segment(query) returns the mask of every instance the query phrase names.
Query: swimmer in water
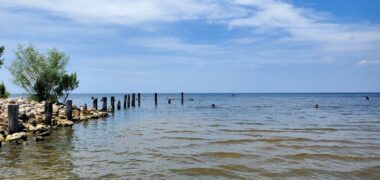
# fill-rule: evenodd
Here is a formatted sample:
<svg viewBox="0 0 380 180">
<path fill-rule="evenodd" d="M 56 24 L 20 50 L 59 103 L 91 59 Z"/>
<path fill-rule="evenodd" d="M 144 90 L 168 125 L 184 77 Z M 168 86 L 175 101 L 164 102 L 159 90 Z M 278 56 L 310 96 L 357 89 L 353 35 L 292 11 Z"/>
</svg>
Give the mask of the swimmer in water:
<svg viewBox="0 0 380 180">
<path fill-rule="evenodd" d="M 367 100 L 369 100 L 371 99 L 367 96 L 365 96 L 366 101 Z"/>
<path fill-rule="evenodd" d="M 212 104 L 211 107 L 214 108 L 216 107 L 215 104 Z"/>
<path fill-rule="evenodd" d="M 319 106 L 317 103 L 315 106 L 316 109 L 320 107 Z"/>
</svg>

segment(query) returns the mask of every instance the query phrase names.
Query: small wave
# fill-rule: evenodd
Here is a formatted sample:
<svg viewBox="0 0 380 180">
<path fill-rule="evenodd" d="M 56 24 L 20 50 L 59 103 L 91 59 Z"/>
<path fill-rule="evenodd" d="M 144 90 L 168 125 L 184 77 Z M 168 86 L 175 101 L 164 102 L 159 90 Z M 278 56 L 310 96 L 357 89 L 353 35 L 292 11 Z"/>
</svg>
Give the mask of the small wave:
<svg viewBox="0 0 380 180">
<path fill-rule="evenodd" d="M 230 164 L 226 165 L 221 165 L 217 167 L 219 167 L 226 170 L 231 171 L 246 172 L 250 173 L 257 172 L 261 172 L 261 170 L 248 167 L 244 165 L 238 164 Z"/>
<path fill-rule="evenodd" d="M 265 125 L 262 123 L 248 122 L 237 122 L 234 124 L 243 125 Z"/>
<path fill-rule="evenodd" d="M 183 169 L 170 169 L 171 172 L 184 175 L 191 176 L 204 176 L 221 177 L 237 179 L 246 179 L 233 173 L 222 169 L 214 168 L 185 168 Z"/>
<path fill-rule="evenodd" d="M 217 124 L 214 124 L 210 125 L 207 126 L 211 127 L 223 127 L 224 125 Z"/>
<path fill-rule="evenodd" d="M 210 142 L 210 144 L 240 144 L 256 142 L 263 142 L 272 143 L 288 141 L 298 142 L 309 141 L 313 141 L 313 140 L 305 138 L 270 138 L 266 139 L 246 139 L 230 140 L 218 141 Z"/>
<path fill-rule="evenodd" d="M 242 144 L 246 143 L 255 142 L 255 140 L 251 139 L 241 139 L 237 140 L 230 140 L 218 141 L 210 142 L 210 144 Z"/>
<path fill-rule="evenodd" d="M 198 154 L 193 156 L 200 156 L 216 158 L 239 158 L 249 156 L 244 154 L 232 152 L 205 152 L 207 153 Z"/>
<path fill-rule="evenodd" d="M 196 131 L 186 130 L 178 130 L 174 131 L 165 131 L 165 133 L 196 133 Z"/>
<path fill-rule="evenodd" d="M 162 138 L 171 139 L 184 140 L 197 141 L 208 140 L 208 139 L 193 137 L 164 137 Z"/>
<path fill-rule="evenodd" d="M 338 129 L 332 128 L 288 128 L 285 130 L 298 131 L 338 131 Z"/>
<path fill-rule="evenodd" d="M 222 129 L 219 131 L 228 132 L 263 132 L 272 133 L 279 132 L 284 132 L 280 130 L 272 130 L 256 129 L 245 129 L 241 130 L 237 129 L 239 130 L 233 129 Z"/>
<path fill-rule="evenodd" d="M 347 161 L 376 161 L 380 160 L 380 157 L 364 157 L 354 156 L 344 155 L 326 154 L 314 154 L 304 153 L 300 153 L 298 154 L 284 155 L 284 157 L 294 159 L 331 159 Z"/>
</svg>

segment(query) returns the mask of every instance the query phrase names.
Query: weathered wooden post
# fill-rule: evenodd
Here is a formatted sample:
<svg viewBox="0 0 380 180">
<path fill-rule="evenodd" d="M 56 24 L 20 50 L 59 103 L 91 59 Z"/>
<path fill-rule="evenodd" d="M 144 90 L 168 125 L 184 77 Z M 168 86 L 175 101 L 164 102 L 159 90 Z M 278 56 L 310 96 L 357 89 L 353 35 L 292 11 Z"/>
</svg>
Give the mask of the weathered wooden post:
<svg viewBox="0 0 380 180">
<path fill-rule="evenodd" d="M 130 94 L 128 94 L 127 99 L 127 107 L 130 108 L 131 97 Z"/>
<path fill-rule="evenodd" d="M 52 125 L 51 119 L 52 121 L 53 108 L 53 104 L 50 102 L 46 102 L 45 105 L 45 112 L 44 110 L 45 118 L 45 124 L 50 126 L 51 125 Z"/>
<path fill-rule="evenodd" d="M 21 126 L 18 120 L 19 114 L 19 105 L 11 104 L 13 105 L 8 105 L 8 129 L 10 134 L 20 132 L 22 130 L 21 127 Z"/>
<path fill-rule="evenodd" d="M 66 103 L 66 116 L 68 120 L 72 120 L 72 100 L 67 100 Z"/>
<path fill-rule="evenodd" d="M 111 96 L 111 111 L 114 111 L 115 109 L 115 100 L 114 96 Z"/>
<path fill-rule="evenodd" d="M 155 104 L 157 107 L 157 100 L 158 96 L 156 92 L 155 94 L 154 97 L 155 95 L 154 101 L 155 99 Z"/>
<path fill-rule="evenodd" d="M 141 102 L 141 96 L 139 92 L 138 94 L 138 106 L 140 106 Z"/>
<path fill-rule="evenodd" d="M 135 107 L 135 93 L 132 93 L 132 104 L 131 102 L 132 107 Z"/>
<path fill-rule="evenodd" d="M 127 95 L 124 95 L 124 103 L 123 106 L 125 110 L 127 107 Z"/>
<path fill-rule="evenodd" d="M 184 102 L 184 94 L 185 93 L 181 92 L 181 103 L 183 106 Z"/>
<path fill-rule="evenodd" d="M 107 97 L 102 97 L 101 102 L 102 100 L 102 111 L 107 111 Z"/>
<path fill-rule="evenodd" d="M 98 100 L 99 99 L 95 98 L 93 100 L 93 107 L 96 111 L 98 108 Z"/>
<path fill-rule="evenodd" d="M 121 102 L 122 101 L 118 100 L 117 107 L 118 110 L 122 109 L 121 108 Z"/>
</svg>

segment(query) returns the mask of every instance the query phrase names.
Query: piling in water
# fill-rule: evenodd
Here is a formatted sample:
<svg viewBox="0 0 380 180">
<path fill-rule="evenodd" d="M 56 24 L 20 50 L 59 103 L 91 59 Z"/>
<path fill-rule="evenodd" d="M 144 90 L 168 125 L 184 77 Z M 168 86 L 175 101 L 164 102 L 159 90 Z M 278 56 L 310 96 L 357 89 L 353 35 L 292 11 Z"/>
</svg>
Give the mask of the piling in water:
<svg viewBox="0 0 380 180">
<path fill-rule="evenodd" d="M 141 102 L 141 95 L 142 94 L 138 93 L 138 106 L 140 106 Z"/>
<path fill-rule="evenodd" d="M 72 119 L 72 100 L 67 100 L 66 103 L 66 115 L 67 119 L 71 121 Z"/>
<path fill-rule="evenodd" d="M 155 94 L 155 98 L 154 99 L 156 107 L 157 105 L 157 100 L 158 96 L 156 92 Z"/>
<path fill-rule="evenodd" d="M 98 100 L 99 99 L 95 98 L 93 100 L 93 107 L 96 111 L 98 108 Z"/>
<path fill-rule="evenodd" d="M 8 105 L 8 129 L 10 134 L 11 134 L 23 131 L 22 130 L 22 127 L 18 120 L 19 112 L 19 105 Z"/>
<path fill-rule="evenodd" d="M 127 95 L 124 95 L 124 103 L 123 106 L 125 110 L 127 107 Z"/>
<path fill-rule="evenodd" d="M 45 124 L 48 125 L 52 125 L 51 120 L 52 120 L 53 108 L 53 104 L 50 102 L 46 102 L 45 104 L 45 108 L 44 112 L 45 116 Z"/>
<path fill-rule="evenodd" d="M 107 97 L 102 97 L 101 102 L 102 100 L 102 111 L 107 111 Z"/>
<path fill-rule="evenodd" d="M 117 109 L 120 110 L 121 108 L 121 102 L 122 101 L 118 100 L 117 105 Z"/>
<path fill-rule="evenodd" d="M 132 105 L 131 103 L 132 107 L 135 107 L 135 93 L 132 93 Z"/>
<path fill-rule="evenodd" d="M 131 98 L 130 94 L 128 94 L 127 99 L 127 106 L 129 109 L 130 106 Z"/>
<path fill-rule="evenodd" d="M 111 96 L 111 111 L 114 111 L 115 109 L 115 97 L 113 96 Z"/>
<path fill-rule="evenodd" d="M 181 103 L 183 106 L 184 102 L 184 93 L 182 91 L 181 96 Z"/>
</svg>

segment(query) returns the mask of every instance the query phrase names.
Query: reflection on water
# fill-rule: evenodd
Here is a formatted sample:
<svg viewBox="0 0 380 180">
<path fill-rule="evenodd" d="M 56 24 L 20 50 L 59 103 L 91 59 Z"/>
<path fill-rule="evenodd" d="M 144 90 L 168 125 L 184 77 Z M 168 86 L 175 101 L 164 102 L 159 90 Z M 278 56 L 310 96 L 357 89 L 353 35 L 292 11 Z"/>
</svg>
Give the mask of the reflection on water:
<svg viewBox="0 0 380 180">
<path fill-rule="evenodd" d="M 153 104 L 153 95 L 143 95 L 142 107 L 117 111 L 109 118 L 75 124 L 71 129 L 60 129 L 56 131 L 43 142 L 35 142 L 31 139 L 22 145 L 5 145 L 0 150 L 0 178 L 55 178 L 60 177 L 75 178 L 122 178 L 135 177 L 161 179 L 223 178 L 228 179 L 289 178 L 312 179 L 351 178 L 380 179 L 380 112 L 378 111 L 380 103 L 380 94 L 371 94 L 371 101 L 363 101 L 364 94 L 240 94 L 236 97 L 232 97 L 228 94 L 186 94 L 195 100 L 182 106 L 177 98 L 171 105 L 166 104 L 165 97 L 178 95 L 161 95 L 157 108 Z M 78 104 L 90 103 L 90 96 L 102 97 L 101 95 L 76 95 L 71 98 Z M 312 107 L 316 104 L 320 104 L 319 110 Z M 216 108 L 210 108 L 209 104 L 217 104 Z M 119 94 L 116 99 L 123 98 Z"/>
</svg>

